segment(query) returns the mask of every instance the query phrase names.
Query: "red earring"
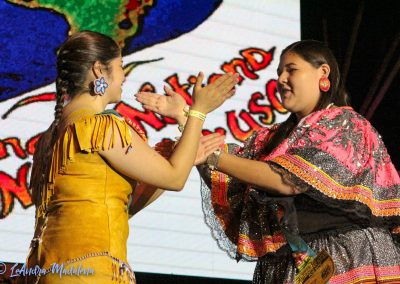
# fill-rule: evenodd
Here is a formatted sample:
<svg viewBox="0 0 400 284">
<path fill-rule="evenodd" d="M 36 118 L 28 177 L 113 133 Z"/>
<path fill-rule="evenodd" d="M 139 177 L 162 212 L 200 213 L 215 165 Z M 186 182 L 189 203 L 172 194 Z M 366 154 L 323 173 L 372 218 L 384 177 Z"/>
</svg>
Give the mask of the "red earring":
<svg viewBox="0 0 400 284">
<path fill-rule="evenodd" d="M 319 83 L 319 87 L 322 92 L 328 92 L 330 88 L 330 80 L 326 77 L 322 77 L 321 79 L 320 77 Z"/>
</svg>

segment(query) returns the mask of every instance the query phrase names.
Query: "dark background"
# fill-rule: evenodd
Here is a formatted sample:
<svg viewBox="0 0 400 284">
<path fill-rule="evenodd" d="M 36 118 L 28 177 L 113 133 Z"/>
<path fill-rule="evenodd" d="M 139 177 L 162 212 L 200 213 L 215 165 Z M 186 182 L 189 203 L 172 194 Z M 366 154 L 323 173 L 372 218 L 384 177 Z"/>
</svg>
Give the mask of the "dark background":
<svg viewBox="0 0 400 284">
<path fill-rule="evenodd" d="M 398 171 L 400 171 L 400 78 L 399 74 L 400 64 L 400 1 L 396 0 L 346 0 L 331 0 L 327 1 L 303 0 L 301 4 L 301 39 L 315 39 L 327 42 L 329 46 L 333 51 L 341 68 L 342 74 L 345 80 L 345 85 L 350 95 L 353 108 L 367 118 L 382 136 L 389 153 Z"/>
</svg>

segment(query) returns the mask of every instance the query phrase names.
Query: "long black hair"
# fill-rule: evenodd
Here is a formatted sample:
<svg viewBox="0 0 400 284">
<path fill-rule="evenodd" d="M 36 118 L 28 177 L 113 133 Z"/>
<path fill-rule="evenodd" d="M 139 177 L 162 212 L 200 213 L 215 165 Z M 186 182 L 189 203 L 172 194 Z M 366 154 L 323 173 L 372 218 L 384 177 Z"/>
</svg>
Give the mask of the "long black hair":
<svg viewBox="0 0 400 284">
<path fill-rule="evenodd" d="M 81 93 L 86 92 L 92 93 L 93 83 L 87 85 L 85 83 L 89 72 L 93 67 L 96 61 L 98 61 L 105 66 L 106 71 L 109 71 L 111 61 L 119 57 L 121 53 L 120 49 L 113 39 L 105 35 L 91 31 L 82 31 L 75 34 L 68 38 L 59 49 L 57 57 L 56 99 L 54 119 L 48 130 L 42 135 L 37 144 L 35 149 L 34 162 L 31 176 L 30 185 L 34 202 L 38 206 L 41 202 L 42 191 L 47 181 L 50 167 L 53 147 L 57 139 L 58 126 L 62 116 L 64 101 L 67 96 L 71 98 Z"/>
<path fill-rule="evenodd" d="M 322 42 L 314 40 L 303 40 L 301 41 L 295 42 L 285 48 L 282 52 L 280 58 L 282 58 L 288 52 L 296 54 L 316 68 L 318 68 L 324 64 L 328 64 L 330 68 L 330 72 L 328 78 L 331 83 L 330 89 L 326 92 L 321 92 L 319 100 L 314 110 L 315 111 L 323 109 L 332 103 L 338 106 L 345 106 L 350 105 L 349 98 L 342 83 L 338 64 L 331 50 Z M 273 136 L 264 148 L 263 153 L 267 155 L 271 153 L 290 133 L 298 123 L 296 115 L 292 113 L 287 120 L 281 123 Z"/>
</svg>

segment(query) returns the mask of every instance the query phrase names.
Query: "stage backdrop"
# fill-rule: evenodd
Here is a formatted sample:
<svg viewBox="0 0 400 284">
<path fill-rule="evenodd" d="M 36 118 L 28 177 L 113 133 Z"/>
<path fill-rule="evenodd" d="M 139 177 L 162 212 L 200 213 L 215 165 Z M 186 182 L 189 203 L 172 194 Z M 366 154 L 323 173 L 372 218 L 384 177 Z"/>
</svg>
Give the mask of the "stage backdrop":
<svg viewBox="0 0 400 284">
<path fill-rule="evenodd" d="M 300 5 L 298 0 L 254 0 L 250 1 L 230 0 L 161 0 L 89 1 L 67 0 L 34 0 L 30 1 L 10 0 L 0 0 L 0 7 L 0 198 L 0 262 L 24 262 L 33 233 L 34 221 L 34 210 L 28 189 L 32 157 L 38 137 L 52 122 L 55 93 L 55 65 L 57 49 L 70 33 L 87 29 L 99 31 L 113 37 L 123 48 L 125 70 L 128 74 L 123 90 L 122 101 L 109 107 L 130 118 L 146 131 L 151 145 L 165 138 L 173 138 L 178 135 L 177 126 L 172 121 L 144 110 L 134 99 L 133 94 L 143 89 L 161 92 L 164 85 L 169 86 L 190 101 L 194 76 L 203 70 L 208 81 L 225 72 L 234 71 L 240 73 L 240 82 L 235 96 L 206 118 L 205 131 L 226 133 L 228 142 L 242 143 L 254 130 L 283 120 L 288 115 L 281 105 L 276 92 L 276 71 L 281 49 L 300 38 Z M 218 248 L 203 220 L 200 198 L 200 186 L 198 173 L 193 170 L 184 190 L 178 193 L 167 192 L 157 201 L 129 221 L 130 235 L 128 242 L 128 254 L 130 262 L 135 271 L 244 279 L 251 279 L 254 263 L 235 262 Z"/>
</svg>

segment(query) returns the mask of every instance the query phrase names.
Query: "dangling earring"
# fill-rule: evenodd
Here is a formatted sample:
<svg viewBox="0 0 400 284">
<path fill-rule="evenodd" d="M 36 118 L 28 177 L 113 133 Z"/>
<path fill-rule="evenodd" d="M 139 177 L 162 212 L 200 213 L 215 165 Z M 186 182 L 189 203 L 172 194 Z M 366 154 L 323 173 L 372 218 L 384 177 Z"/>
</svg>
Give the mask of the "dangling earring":
<svg viewBox="0 0 400 284">
<path fill-rule="evenodd" d="M 96 95 L 100 95 L 100 96 L 105 94 L 105 90 L 108 86 L 107 82 L 105 81 L 104 77 L 100 77 L 99 79 L 95 79 L 94 82 L 94 92 Z"/>
<path fill-rule="evenodd" d="M 330 80 L 326 77 L 322 77 L 321 79 L 320 77 L 319 83 L 319 87 L 322 92 L 328 92 L 330 88 Z"/>
</svg>

